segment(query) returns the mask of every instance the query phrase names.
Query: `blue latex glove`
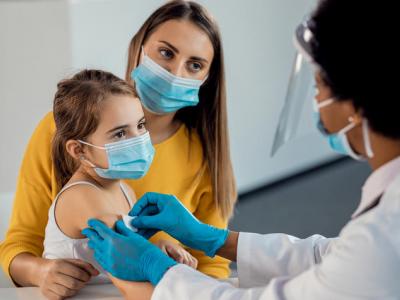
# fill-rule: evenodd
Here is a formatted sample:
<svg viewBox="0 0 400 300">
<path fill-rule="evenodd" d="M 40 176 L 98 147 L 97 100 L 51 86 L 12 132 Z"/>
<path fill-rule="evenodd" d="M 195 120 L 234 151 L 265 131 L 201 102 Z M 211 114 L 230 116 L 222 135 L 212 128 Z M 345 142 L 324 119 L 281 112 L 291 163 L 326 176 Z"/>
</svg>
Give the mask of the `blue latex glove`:
<svg viewBox="0 0 400 300">
<path fill-rule="evenodd" d="M 135 227 L 139 229 L 138 233 L 144 237 L 149 238 L 158 231 L 163 231 L 167 233 L 184 244 L 194 249 L 200 250 L 210 257 L 214 257 L 219 248 L 224 245 L 229 233 L 227 229 L 220 229 L 201 222 L 187 210 L 175 196 L 156 193 L 145 193 L 134 206 L 128 215 L 137 217 L 130 223 Z"/>
<path fill-rule="evenodd" d="M 171 267 L 177 264 L 175 261 L 166 255 L 157 247 L 141 236 L 127 228 L 121 220 L 116 223 L 115 231 L 109 228 L 103 223 L 96 219 L 90 219 L 87 224 L 92 228 L 85 228 L 81 233 L 89 238 L 89 247 L 94 250 L 94 257 L 101 267 L 115 277 L 125 280 L 136 281 L 150 281 L 154 286 L 158 283 L 166 271 Z"/>
</svg>

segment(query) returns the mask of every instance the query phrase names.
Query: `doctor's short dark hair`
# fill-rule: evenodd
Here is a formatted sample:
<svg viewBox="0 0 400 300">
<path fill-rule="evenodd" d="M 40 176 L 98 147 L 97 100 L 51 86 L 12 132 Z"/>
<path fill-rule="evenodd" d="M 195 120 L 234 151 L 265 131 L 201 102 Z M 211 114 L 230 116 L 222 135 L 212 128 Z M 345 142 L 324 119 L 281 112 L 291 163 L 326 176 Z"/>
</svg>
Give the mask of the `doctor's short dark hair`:
<svg viewBox="0 0 400 300">
<path fill-rule="evenodd" d="M 351 100 L 356 108 L 360 110 L 374 131 L 389 138 L 400 139 L 400 103 L 399 65 L 400 53 L 399 42 L 398 3 L 394 1 L 385 1 L 327 0 L 322 0 L 310 19 L 310 29 L 314 35 L 314 41 L 311 46 L 313 59 L 321 67 L 323 80 L 331 89 L 335 97 L 339 100 Z"/>
</svg>

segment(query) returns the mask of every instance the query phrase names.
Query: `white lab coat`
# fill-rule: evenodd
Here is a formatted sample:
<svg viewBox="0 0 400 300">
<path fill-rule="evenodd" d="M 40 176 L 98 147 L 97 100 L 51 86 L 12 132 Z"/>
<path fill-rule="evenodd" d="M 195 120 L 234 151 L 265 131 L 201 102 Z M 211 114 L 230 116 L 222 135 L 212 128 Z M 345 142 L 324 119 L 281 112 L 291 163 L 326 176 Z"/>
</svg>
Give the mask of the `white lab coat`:
<svg viewBox="0 0 400 300">
<path fill-rule="evenodd" d="M 400 299 L 400 175 L 386 188 L 378 206 L 351 220 L 342 230 L 338 238 L 330 239 L 315 235 L 303 240 L 284 234 L 269 234 L 263 235 L 248 233 L 240 233 L 239 238 L 237 259 L 239 283 L 239 289 L 228 283 L 213 279 L 184 265 L 176 265 L 168 271 L 156 287 L 152 299 L 156 300 L 211 300 L 218 299 L 227 300 L 235 299 L 248 300 L 259 299 L 270 300 L 357 299 Z M 362 204 L 367 207 L 369 203 Z"/>
</svg>

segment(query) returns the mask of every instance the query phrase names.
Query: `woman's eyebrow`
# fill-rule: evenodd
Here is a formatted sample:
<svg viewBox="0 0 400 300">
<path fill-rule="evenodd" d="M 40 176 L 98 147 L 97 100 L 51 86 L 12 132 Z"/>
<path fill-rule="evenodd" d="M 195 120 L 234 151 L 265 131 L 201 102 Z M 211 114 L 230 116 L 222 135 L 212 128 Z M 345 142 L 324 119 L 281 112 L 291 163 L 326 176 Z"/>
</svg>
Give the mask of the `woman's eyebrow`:
<svg viewBox="0 0 400 300">
<path fill-rule="evenodd" d="M 169 47 L 175 52 L 179 54 L 179 50 L 174 46 L 168 42 L 162 40 L 158 41 L 167 45 Z"/>
<path fill-rule="evenodd" d="M 207 63 L 209 62 L 204 58 L 199 57 L 195 56 L 191 56 L 190 59 L 198 61 L 201 61 Z"/>
<path fill-rule="evenodd" d="M 169 47 L 175 52 L 178 54 L 179 54 L 179 50 L 173 45 L 166 41 L 162 40 L 158 41 L 167 45 Z M 191 56 L 190 59 L 195 60 L 202 61 L 208 63 L 208 61 L 204 58 L 196 56 Z"/>
<path fill-rule="evenodd" d="M 118 126 L 106 132 L 108 133 L 106 134 L 111 133 L 117 130 L 124 129 L 129 127 L 129 125 L 125 124 L 127 125 L 124 125 Z"/>
<path fill-rule="evenodd" d="M 143 116 L 137 123 L 139 124 L 145 122 L 145 117 Z"/>
</svg>

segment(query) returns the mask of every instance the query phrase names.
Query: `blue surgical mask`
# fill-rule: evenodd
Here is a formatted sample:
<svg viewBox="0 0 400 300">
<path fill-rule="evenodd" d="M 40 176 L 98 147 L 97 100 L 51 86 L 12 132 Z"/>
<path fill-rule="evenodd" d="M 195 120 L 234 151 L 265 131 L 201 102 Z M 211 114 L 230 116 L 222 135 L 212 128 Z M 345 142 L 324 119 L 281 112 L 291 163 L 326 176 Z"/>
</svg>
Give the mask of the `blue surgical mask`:
<svg viewBox="0 0 400 300">
<path fill-rule="evenodd" d="M 199 103 L 199 89 L 203 82 L 202 80 L 197 80 L 179 77 L 172 74 L 155 62 L 143 52 L 143 58 L 140 65 L 132 71 L 131 76 L 135 83 L 136 89 L 143 105 L 147 110 L 156 114 L 165 114 L 175 112 L 184 107 L 195 106 Z"/>
<path fill-rule="evenodd" d="M 327 141 L 331 148 L 336 152 L 340 154 L 347 155 L 351 157 L 356 160 L 365 160 L 365 158 L 354 151 L 351 146 L 348 140 L 346 133 L 353 129 L 357 124 L 350 119 L 350 123 L 338 132 L 336 133 L 329 133 L 325 128 L 323 124 L 321 119 L 319 110 L 331 104 L 335 101 L 332 97 L 319 103 L 315 98 L 314 101 L 314 119 L 316 123 L 316 126 L 321 133 Z M 374 155 L 372 151 L 371 145 L 368 132 L 368 123 L 366 119 L 363 119 L 362 126 L 364 145 L 368 158 L 372 158 Z"/>
<path fill-rule="evenodd" d="M 104 145 L 104 147 L 95 145 L 79 140 L 78 141 L 83 144 L 106 151 L 108 160 L 108 168 L 105 169 L 97 167 L 92 163 L 83 157 L 81 158 L 88 162 L 94 169 L 98 176 L 108 179 L 138 179 L 144 176 L 150 167 L 154 156 L 155 151 L 148 132 L 143 135 Z"/>
</svg>

